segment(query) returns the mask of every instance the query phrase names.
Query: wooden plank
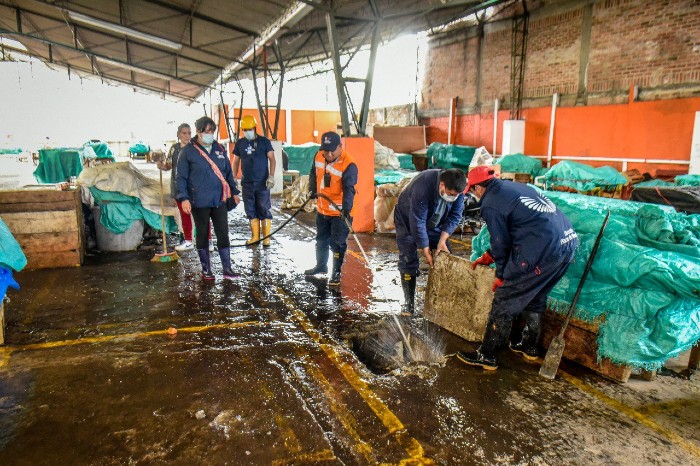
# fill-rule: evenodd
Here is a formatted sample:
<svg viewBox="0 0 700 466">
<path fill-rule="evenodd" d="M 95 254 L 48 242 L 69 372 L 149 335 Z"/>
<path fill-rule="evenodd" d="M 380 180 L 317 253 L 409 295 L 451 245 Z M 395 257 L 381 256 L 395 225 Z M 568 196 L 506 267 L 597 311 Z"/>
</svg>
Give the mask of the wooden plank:
<svg viewBox="0 0 700 466">
<path fill-rule="evenodd" d="M 689 360 L 688 369 L 691 371 L 697 371 L 700 367 L 700 342 L 691 349 Z"/>
<path fill-rule="evenodd" d="M 85 236 L 85 224 L 83 214 L 83 206 L 81 197 L 79 191 L 76 190 L 74 198 L 76 212 L 78 231 L 79 235 L 78 236 L 80 256 L 80 264 L 84 263 L 85 249 L 85 245 L 86 241 Z"/>
<path fill-rule="evenodd" d="M 58 232 L 65 232 L 67 231 L 78 232 L 77 212 L 73 211 L 63 211 L 61 212 L 39 212 L 3 214 L 2 218 L 14 236 L 24 234 Z"/>
<path fill-rule="evenodd" d="M 15 213 L 25 212 L 66 211 L 75 210 L 75 202 L 72 198 L 71 200 L 49 203 L 39 203 L 35 202 L 19 203 L 0 203 L 0 214 Z"/>
<path fill-rule="evenodd" d="M 0 303 L 0 345 L 4 345 L 5 335 L 5 331 L 4 304 L 1 300 Z"/>
<path fill-rule="evenodd" d="M 15 239 L 17 240 L 25 254 L 36 252 L 46 252 L 79 250 L 81 247 L 80 238 L 78 232 L 52 232 L 46 233 L 23 234 L 15 235 Z"/>
<path fill-rule="evenodd" d="M 32 203 L 48 203 L 68 201 L 73 201 L 77 191 L 64 191 L 52 189 L 42 189 L 40 190 L 26 189 L 22 190 L 0 191 L 0 204 L 7 204 Z"/>
<path fill-rule="evenodd" d="M 471 263 L 464 258 L 451 255 L 441 254 L 436 257 L 434 268 L 430 271 L 425 298 L 425 306 L 423 312 L 426 319 L 467 340 L 475 342 L 482 341 L 491 307 L 493 296 L 491 289 L 495 271 L 488 267 L 479 267 L 471 271 Z"/>
<path fill-rule="evenodd" d="M 403 127 L 395 126 L 375 126 L 373 130 L 373 135 L 374 139 L 384 146 L 388 147 L 399 153 L 410 153 L 422 149 L 426 147 L 425 134 L 424 126 L 407 126 Z"/>
<path fill-rule="evenodd" d="M 579 326 L 585 323 L 577 319 L 572 319 L 565 333 L 565 340 L 566 344 L 563 356 L 567 359 L 578 363 L 614 381 L 623 383 L 627 382 L 631 374 L 631 367 L 616 365 L 604 357 L 599 365 L 597 359 L 597 333 L 589 331 Z M 563 317 L 548 311 L 545 316 L 541 341 L 542 346 L 548 348 L 551 341 L 559 332 L 563 323 Z"/>
<path fill-rule="evenodd" d="M 26 270 L 50 268 L 69 267 L 80 266 L 80 250 L 75 250 L 73 251 L 69 251 L 55 252 L 51 251 L 26 253 L 27 261 L 27 265 Z"/>
<path fill-rule="evenodd" d="M 643 370 L 640 373 L 640 375 L 641 379 L 647 381 L 652 381 L 656 380 L 657 376 L 657 371 L 655 370 L 651 371 Z"/>
</svg>

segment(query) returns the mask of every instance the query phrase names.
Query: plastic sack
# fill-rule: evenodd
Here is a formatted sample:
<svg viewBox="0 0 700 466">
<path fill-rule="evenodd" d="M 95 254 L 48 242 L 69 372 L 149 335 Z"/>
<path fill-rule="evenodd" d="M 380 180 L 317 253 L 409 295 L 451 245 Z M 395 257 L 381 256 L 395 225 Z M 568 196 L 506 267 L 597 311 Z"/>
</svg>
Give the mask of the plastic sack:
<svg viewBox="0 0 700 466">
<path fill-rule="evenodd" d="M 493 165 L 494 161 L 494 157 L 488 152 L 484 146 L 480 146 L 482 147 L 477 148 L 471 161 L 468 168 L 470 170 L 477 166 L 488 166 Z"/>
<path fill-rule="evenodd" d="M 397 170 L 400 168 L 400 164 L 395 152 L 391 149 L 382 145 L 378 141 L 374 140 L 375 165 L 375 169 L 390 169 Z"/>
</svg>

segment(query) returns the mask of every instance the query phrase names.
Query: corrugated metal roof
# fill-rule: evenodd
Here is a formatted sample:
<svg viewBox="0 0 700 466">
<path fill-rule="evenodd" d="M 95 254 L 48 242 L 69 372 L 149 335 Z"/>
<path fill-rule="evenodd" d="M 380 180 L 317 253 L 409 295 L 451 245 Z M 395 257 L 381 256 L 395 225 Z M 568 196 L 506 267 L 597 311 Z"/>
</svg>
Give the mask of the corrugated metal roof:
<svg viewBox="0 0 700 466">
<path fill-rule="evenodd" d="M 330 0 L 286 1 L 282 0 L 63 0 L 0 0 L 0 35 L 21 42 L 27 49 L 27 53 L 51 65 L 66 67 L 80 76 L 94 76 L 145 89 L 191 102 L 208 89 L 218 87 L 221 81 L 235 75 L 248 76 L 254 59 L 253 48 L 258 52 L 262 43 L 277 40 L 282 64 L 291 68 L 329 57 L 330 53 L 326 22 Z M 449 23 L 468 13 L 471 8 L 506 2 L 502 0 L 481 1 L 457 0 L 340 0 L 335 2 L 340 52 L 349 52 L 370 42 L 372 26 L 380 19 L 382 40 L 389 40 L 405 33 L 422 31 Z M 268 66 L 274 69 L 280 65 L 275 54 L 267 53 Z"/>
</svg>

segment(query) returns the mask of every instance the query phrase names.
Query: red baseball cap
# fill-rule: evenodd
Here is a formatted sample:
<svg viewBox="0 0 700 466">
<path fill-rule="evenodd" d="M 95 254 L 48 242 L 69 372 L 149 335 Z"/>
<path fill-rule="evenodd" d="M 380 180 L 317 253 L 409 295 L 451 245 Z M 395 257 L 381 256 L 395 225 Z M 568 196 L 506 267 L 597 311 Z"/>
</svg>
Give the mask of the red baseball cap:
<svg viewBox="0 0 700 466">
<path fill-rule="evenodd" d="M 467 191 L 473 186 L 479 184 L 483 182 L 497 177 L 494 168 L 491 166 L 478 166 L 469 171 L 467 179 L 468 178 Z"/>
</svg>

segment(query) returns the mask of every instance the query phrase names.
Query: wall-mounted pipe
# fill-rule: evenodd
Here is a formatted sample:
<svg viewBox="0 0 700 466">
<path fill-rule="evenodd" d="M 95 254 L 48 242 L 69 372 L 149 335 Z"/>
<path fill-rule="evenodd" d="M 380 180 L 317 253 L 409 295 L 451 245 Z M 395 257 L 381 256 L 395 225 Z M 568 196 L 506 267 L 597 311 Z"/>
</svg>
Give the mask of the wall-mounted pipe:
<svg viewBox="0 0 700 466">
<path fill-rule="evenodd" d="M 447 144 L 452 144 L 452 142 L 454 131 L 456 112 L 457 97 L 453 97 L 451 100 L 450 105 L 448 135 Z"/>
<path fill-rule="evenodd" d="M 558 93 L 554 93 L 552 99 L 552 104 L 550 124 L 550 128 L 548 145 L 547 160 L 547 168 L 551 167 L 552 156 L 553 144 L 554 130 L 555 124 L 556 110 L 558 102 Z"/>
</svg>

